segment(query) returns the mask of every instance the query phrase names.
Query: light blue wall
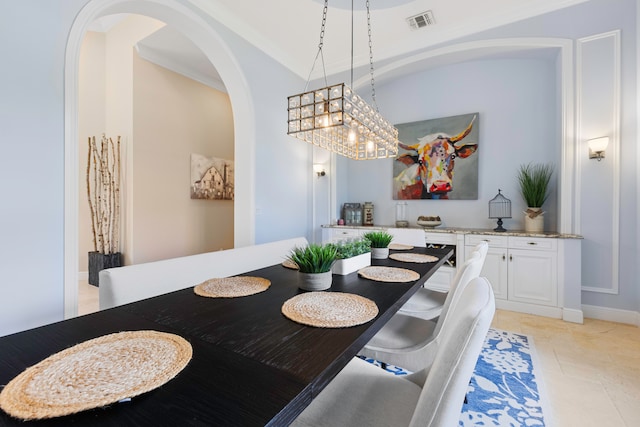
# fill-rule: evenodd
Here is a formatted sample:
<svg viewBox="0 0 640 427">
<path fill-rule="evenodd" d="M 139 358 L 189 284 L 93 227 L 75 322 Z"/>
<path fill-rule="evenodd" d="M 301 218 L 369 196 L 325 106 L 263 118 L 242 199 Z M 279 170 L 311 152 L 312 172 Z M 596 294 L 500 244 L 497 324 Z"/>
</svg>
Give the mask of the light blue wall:
<svg viewBox="0 0 640 427">
<path fill-rule="evenodd" d="M 0 336 L 63 319 L 64 261 L 64 72 L 65 50 L 73 20 L 88 0 L 1 0 L 0 27 L 0 142 L 2 149 L 0 160 L 0 278 Z M 241 39 L 210 17 L 203 17 L 222 37 L 233 53 L 244 75 L 250 100 L 255 110 L 256 147 L 255 188 L 254 205 L 260 211 L 255 220 L 255 242 L 259 243 L 296 236 L 311 237 L 310 210 L 310 191 L 311 181 L 309 148 L 286 135 L 286 95 L 300 91 L 304 81 Z M 189 3 L 176 0 L 189 7 Z"/>
<path fill-rule="evenodd" d="M 559 166 L 560 156 L 557 144 L 561 123 L 559 74 L 551 75 L 554 65 L 529 60 L 497 61 L 480 60 L 411 74 L 379 87 L 377 91 L 378 103 L 383 114 L 397 123 L 480 111 L 481 141 L 480 155 L 480 200 L 473 202 L 414 201 L 409 203 L 409 220 L 421 214 L 442 215 L 446 225 L 487 227 L 492 225 L 486 218 L 486 203 L 500 186 L 514 203 L 513 220 L 505 222 L 508 229 L 521 227 L 516 218 L 522 205 L 513 182 L 515 164 L 529 160 L 551 159 Z M 576 66 L 577 41 L 582 38 L 617 30 L 621 33 L 620 105 L 620 165 L 607 164 L 601 172 L 606 175 L 619 174 L 621 198 L 619 205 L 619 218 L 594 216 L 598 213 L 589 207 L 596 203 L 610 203 L 610 194 L 594 194 L 573 208 L 583 216 L 583 226 L 578 231 L 591 244 L 597 244 L 602 229 L 613 229 L 613 222 L 619 219 L 618 258 L 610 257 L 603 269 L 612 272 L 615 265 L 619 268 L 618 293 L 582 291 L 582 303 L 587 306 L 585 314 L 616 320 L 636 322 L 640 304 L 639 258 L 640 220 L 638 209 L 640 202 L 638 130 L 638 21 L 640 0 L 592 0 L 579 5 L 455 40 L 447 45 L 484 40 L 508 38 L 564 38 L 572 41 L 573 49 L 572 64 Z M 373 200 L 376 205 L 376 222 L 391 223 L 394 219 L 393 202 L 391 198 L 390 161 L 368 165 L 341 160 L 340 178 L 347 183 L 348 190 L 337 193 L 339 202 Z M 572 114 L 579 108 L 598 111 L 599 99 L 570 99 L 579 102 Z M 592 167 L 576 170 L 575 182 L 588 181 L 584 173 L 596 173 Z M 582 258 L 583 265 L 597 265 L 602 259 L 592 259 L 587 251 Z M 552 217 L 558 217 L 557 205 L 544 205 Z M 580 155 L 584 155 L 583 140 L 572 142 Z M 577 125 L 570 122 L 569 135 L 573 138 Z M 573 72 L 569 83 L 573 89 L 577 75 Z M 607 286 L 615 286 L 612 276 Z M 399 58 L 380 63 L 388 65 Z M 415 52 L 404 56 L 409 57 L 422 52 Z M 578 163 L 589 161 L 579 157 Z M 554 229 L 547 221 L 546 229 Z M 549 138 L 556 141 L 548 146 Z M 548 150 L 544 153 L 531 150 Z"/>
<path fill-rule="evenodd" d="M 63 313 L 64 108 L 63 91 L 65 46 L 73 20 L 87 0 L 1 0 L 0 27 L 0 144 L 2 148 L 0 164 L 0 335 L 62 319 Z M 492 226 L 486 216 L 486 203 L 500 187 L 514 202 L 514 219 L 506 227 L 516 227 L 519 200 L 512 179 L 518 163 L 529 160 L 557 160 L 558 119 L 555 65 L 551 60 L 518 59 L 510 60 L 495 59 L 470 62 L 417 73 L 378 85 L 378 101 L 384 114 L 397 123 L 479 111 L 481 135 L 480 162 L 480 201 L 449 201 L 445 208 L 435 201 L 412 201 L 409 218 L 422 214 L 440 214 L 448 225 Z M 230 46 L 245 76 L 256 117 L 255 239 L 257 243 L 299 235 L 311 236 L 311 150 L 286 135 L 286 95 L 299 92 L 303 81 L 210 18 L 205 18 Z M 593 0 L 587 3 L 456 41 L 503 37 L 566 37 L 572 39 L 615 29 L 622 29 L 621 173 L 623 194 L 620 215 L 620 294 L 583 293 L 583 304 L 637 311 L 640 307 L 638 272 L 638 201 L 636 0 Z M 389 161 L 375 161 L 369 165 L 337 160 L 337 201 L 373 201 L 376 205 L 376 222 L 394 221 Z M 548 216 L 558 217 L 552 204 Z"/>
<path fill-rule="evenodd" d="M 479 200 L 408 200 L 407 219 L 414 224 L 419 215 L 439 215 L 443 221 L 443 226 L 489 228 L 495 227 L 495 220 L 488 219 L 488 201 L 494 197 L 500 188 L 505 196 L 512 200 L 512 219 L 503 220 L 507 229 L 521 229 L 525 226 L 522 212 L 526 207 L 518 192 L 515 176 L 519 165 L 534 162 L 556 163 L 559 156 L 559 136 L 557 129 L 555 74 L 555 61 L 551 59 L 523 59 L 519 60 L 497 59 L 461 63 L 413 74 L 378 87 L 376 91 L 379 105 L 388 119 L 395 124 L 479 112 L 478 124 L 480 132 L 478 151 L 473 156 L 479 156 Z M 339 204 L 349 201 L 373 201 L 375 222 L 379 224 L 393 224 L 395 220 L 395 202 L 392 198 L 392 159 L 364 162 L 351 162 L 347 164 L 348 190 Z M 545 204 L 547 229 L 556 230 L 557 208 L 554 176 L 550 200 Z M 456 159 L 458 166 L 466 159 Z"/>
<path fill-rule="evenodd" d="M 19 2 L 2 0 L 0 17 L 0 118 L 0 243 L 0 335 L 58 320 L 63 316 L 63 270 L 64 144 L 63 75 L 64 53 L 68 32 L 75 15 L 84 1 L 29 1 Z"/>
<path fill-rule="evenodd" d="M 287 134 L 287 96 L 302 92 L 305 81 L 219 24 L 210 20 L 216 29 L 231 47 L 245 75 L 248 85 L 248 90 L 254 102 L 256 124 L 255 167 L 255 243 L 261 243 L 293 237 L 304 236 L 310 239 L 312 234 L 311 218 L 311 205 L 312 163 L 310 145 L 302 143 Z"/>
</svg>

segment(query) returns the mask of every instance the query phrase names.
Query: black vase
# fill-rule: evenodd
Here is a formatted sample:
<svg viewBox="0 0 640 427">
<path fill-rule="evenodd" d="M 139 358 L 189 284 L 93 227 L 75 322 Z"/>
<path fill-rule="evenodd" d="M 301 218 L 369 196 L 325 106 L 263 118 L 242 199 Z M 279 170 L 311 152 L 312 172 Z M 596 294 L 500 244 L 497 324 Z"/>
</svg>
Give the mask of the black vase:
<svg viewBox="0 0 640 427">
<path fill-rule="evenodd" d="M 88 253 L 88 264 L 89 272 L 88 283 L 95 286 L 99 286 L 99 271 L 109 268 L 122 266 L 122 253 L 103 254 L 95 251 Z"/>
</svg>

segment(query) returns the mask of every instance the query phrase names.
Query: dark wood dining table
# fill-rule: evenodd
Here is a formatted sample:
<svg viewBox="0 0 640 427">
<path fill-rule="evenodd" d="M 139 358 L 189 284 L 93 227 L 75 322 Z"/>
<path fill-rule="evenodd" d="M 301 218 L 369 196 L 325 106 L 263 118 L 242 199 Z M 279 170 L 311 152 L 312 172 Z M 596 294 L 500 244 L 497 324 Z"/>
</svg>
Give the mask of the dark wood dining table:
<svg viewBox="0 0 640 427">
<path fill-rule="evenodd" d="M 192 287 L 18 333 L 0 338 L 0 388 L 28 367 L 53 354 L 84 341 L 115 332 L 135 330 L 154 330 L 176 334 L 189 341 L 193 349 L 193 357 L 184 370 L 163 386 L 128 401 L 57 418 L 26 422 L 12 418 L 0 409 L 0 426 L 212 426 L 287 426 L 306 407 L 392 316 L 452 254 L 451 248 L 435 249 L 416 248 L 411 251 L 437 256 L 438 261 L 430 263 L 405 263 L 390 259 L 372 260 L 372 264 L 412 269 L 421 275 L 418 281 L 406 283 L 388 283 L 369 280 L 352 273 L 344 276 L 334 274 L 331 291 L 354 293 L 373 300 L 379 308 L 378 316 L 366 324 L 345 328 L 320 328 L 302 325 L 286 318 L 281 312 L 282 303 L 299 293 L 297 272 L 279 264 L 243 274 L 268 278 L 272 283 L 266 292 L 240 298 L 206 298 L 195 295 Z"/>
</svg>

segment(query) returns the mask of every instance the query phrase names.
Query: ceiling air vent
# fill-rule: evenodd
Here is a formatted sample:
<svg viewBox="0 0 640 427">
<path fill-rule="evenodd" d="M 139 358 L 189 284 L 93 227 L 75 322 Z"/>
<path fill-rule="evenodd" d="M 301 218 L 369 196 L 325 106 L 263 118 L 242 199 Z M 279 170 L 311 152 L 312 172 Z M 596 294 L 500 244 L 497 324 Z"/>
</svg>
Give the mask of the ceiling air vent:
<svg viewBox="0 0 640 427">
<path fill-rule="evenodd" d="M 431 10 L 419 14 L 408 18 L 407 17 L 407 21 L 412 30 L 415 30 L 429 26 L 434 25 L 435 21 Z"/>
</svg>

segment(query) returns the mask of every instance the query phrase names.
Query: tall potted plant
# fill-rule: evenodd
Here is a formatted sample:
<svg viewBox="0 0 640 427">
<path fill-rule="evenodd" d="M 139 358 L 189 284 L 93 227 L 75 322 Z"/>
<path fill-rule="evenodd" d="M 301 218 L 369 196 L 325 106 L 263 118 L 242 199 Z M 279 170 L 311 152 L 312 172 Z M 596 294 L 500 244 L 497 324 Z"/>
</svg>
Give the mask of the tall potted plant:
<svg viewBox="0 0 640 427">
<path fill-rule="evenodd" d="M 88 153 L 86 175 L 86 183 L 93 239 L 94 251 L 88 253 L 89 284 L 99 286 L 99 271 L 106 268 L 122 266 L 122 255 L 119 248 L 120 242 L 120 179 L 121 175 L 120 162 L 120 136 L 115 144 L 112 139 L 106 137 L 104 133 L 98 143 L 95 137 L 88 138 Z"/>
<path fill-rule="evenodd" d="M 373 231 L 366 233 L 363 237 L 371 242 L 371 257 L 374 259 L 386 259 L 389 254 L 389 245 L 393 239 L 393 236 L 386 231 L 382 230 L 383 231 Z"/>
<path fill-rule="evenodd" d="M 542 206 L 547 199 L 549 194 L 549 185 L 553 172 L 553 166 L 548 164 L 531 164 L 521 165 L 517 175 L 521 194 L 528 206 L 525 212 L 525 231 L 530 232 L 542 232 L 544 228 L 544 213 L 542 210 Z"/>
<path fill-rule="evenodd" d="M 298 265 L 299 283 L 299 287 L 304 290 L 317 291 L 327 289 L 332 285 L 332 275 L 331 268 L 337 256 L 337 250 L 335 246 L 330 244 L 324 245 L 310 244 L 305 247 L 297 247 L 292 250 L 288 259 Z"/>
</svg>

